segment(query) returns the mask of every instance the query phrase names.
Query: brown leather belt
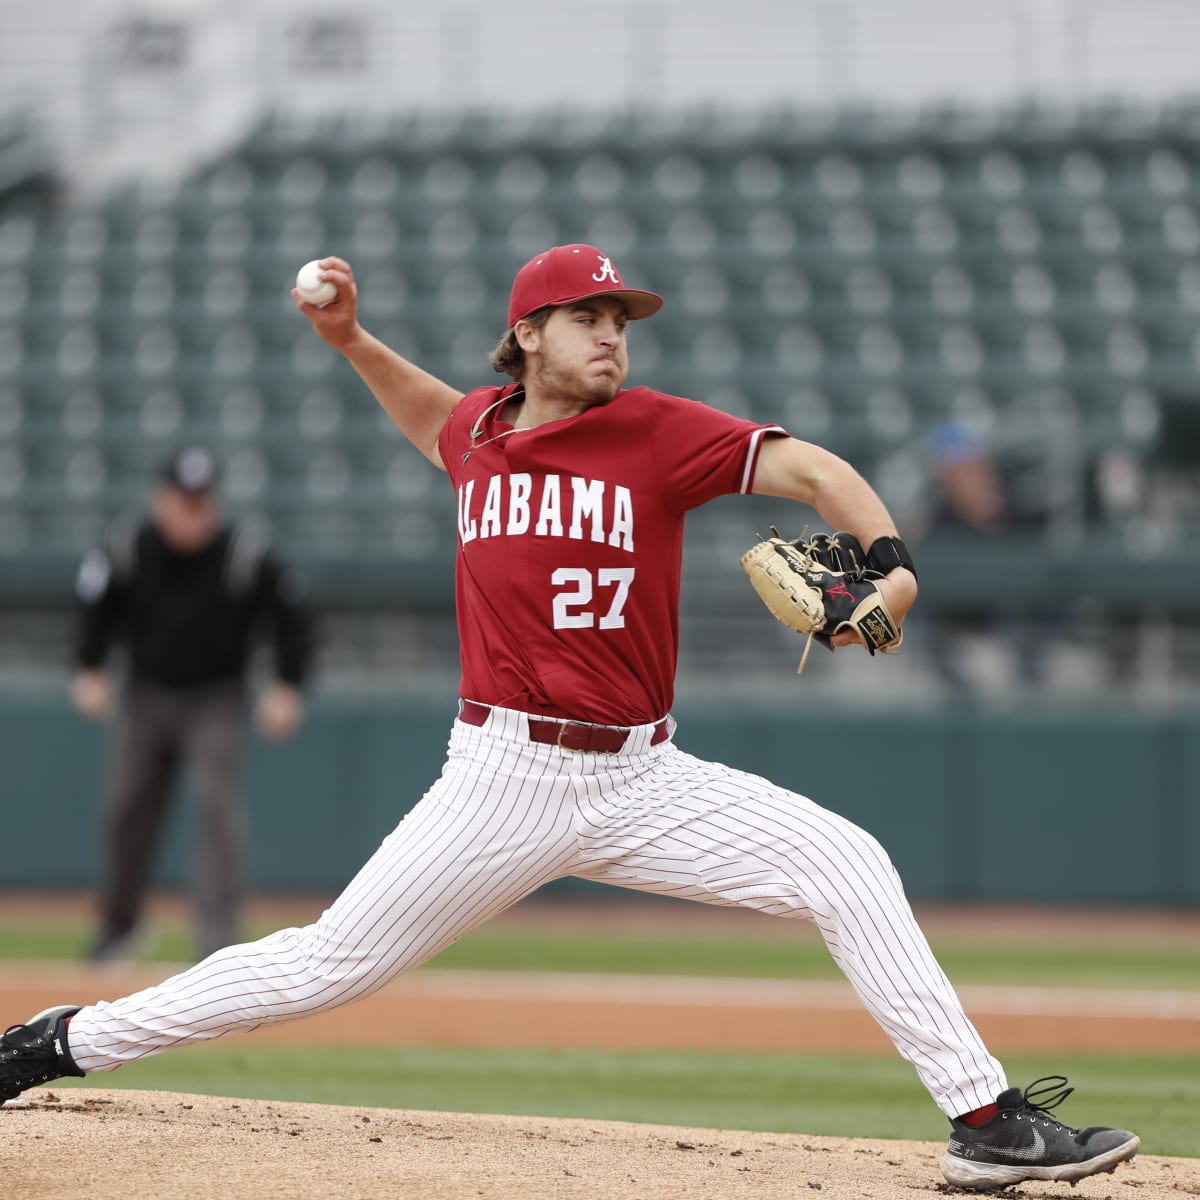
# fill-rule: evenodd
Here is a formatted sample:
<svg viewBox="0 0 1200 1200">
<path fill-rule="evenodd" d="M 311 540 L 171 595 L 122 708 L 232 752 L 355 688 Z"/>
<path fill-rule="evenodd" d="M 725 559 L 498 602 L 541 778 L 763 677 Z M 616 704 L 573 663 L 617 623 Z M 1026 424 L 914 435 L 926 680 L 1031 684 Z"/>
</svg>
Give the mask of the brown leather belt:
<svg viewBox="0 0 1200 1200">
<path fill-rule="evenodd" d="M 616 753 L 624 748 L 632 731 L 626 727 L 599 725 L 530 716 L 527 720 L 530 741 L 543 744 L 555 745 L 568 750 L 585 752 Z M 467 724 L 478 727 L 483 725 L 492 710 L 490 706 L 465 699 L 460 701 L 460 719 Z M 658 745 L 669 737 L 668 718 L 664 717 L 655 723 L 649 745 Z"/>
</svg>

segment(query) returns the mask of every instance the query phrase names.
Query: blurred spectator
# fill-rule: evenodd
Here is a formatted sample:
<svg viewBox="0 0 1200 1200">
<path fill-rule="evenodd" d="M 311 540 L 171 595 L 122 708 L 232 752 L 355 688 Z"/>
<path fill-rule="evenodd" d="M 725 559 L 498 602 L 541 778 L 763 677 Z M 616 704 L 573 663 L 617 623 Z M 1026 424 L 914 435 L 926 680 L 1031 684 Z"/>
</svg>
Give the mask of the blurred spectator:
<svg viewBox="0 0 1200 1200">
<path fill-rule="evenodd" d="M 934 490 L 927 525 L 927 536 L 998 537 L 1044 523 L 1045 511 L 1028 511 L 1015 503 L 1004 477 L 981 435 L 965 422 L 953 421 L 935 427 L 927 440 Z M 971 618 L 961 614 L 931 617 L 929 624 L 929 657 L 939 677 L 955 692 L 964 693 L 976 690 L 965 667 L 964 655 L 956 635 L 987 633 L 998 635 L 1012 653 L 1017 681 L 1026 685 L 1036 685 L 1041 679 L 1041 652 L 1039 632 L 1035 617 L 998 595 L 995 609 Z"/>
<path fill-rule="evenodd" d="M 273 628 L 276 679 L 260 694 L 254 715 L 261 735 L 275 742 L 292 737 L 303 720 L 302 686 L 310 658 L 310 624 L 294 575 L 282 567 L 263 540 L 247 528 L 223 523 L 216 491 L 216 464 L 207 449 L 189 446 L 168 460 L 152 493 L 149 519 L 116 523 L 104 546 L 84 555 L 75 583 L 80 606 L 75 675 L 69 692 L 75 708 L 89 720 L 103 720 L 119 708 L 112 741 L 102 835 L 103 864 L 98 929 L 88 957 L 101 962 L 126 955 L 138 925 L 154 855 L 177 779 L 185 765 L 191 772 L 197 809 L 194 892 L 196 952 L 200 958 L 236 939 L 245 852 L 242 776 L 247 724 L 247 669 L 259 617 L 267 617 Z M 118 637 L 126 643 L 127 673 L 118 707 L 104 662 Z"/>
<path fill-rule="evenodd" d="M 1008 510 L 1000 474 L 987 451 L 982 437 L 964 422 L 948 422 L 935 428 L 929 436 L 929 448 L 935 471 L 936 493 L 932 512 L 931 529 L 988 534 L 1003 532 L 1008 526 Z"/>
</svg>

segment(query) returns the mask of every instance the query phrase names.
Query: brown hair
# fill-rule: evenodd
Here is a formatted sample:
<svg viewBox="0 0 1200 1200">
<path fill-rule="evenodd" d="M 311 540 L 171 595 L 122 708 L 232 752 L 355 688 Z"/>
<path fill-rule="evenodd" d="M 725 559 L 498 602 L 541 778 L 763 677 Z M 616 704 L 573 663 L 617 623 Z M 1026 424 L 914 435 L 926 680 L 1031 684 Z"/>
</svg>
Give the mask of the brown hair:
<svg viewBox="0 0 1200 1200">
<path fill-rule="evenodd" d="M 496 373 L 503 373 L 518 381 L 522 380 L 524 373 L 525 353 L 515 337 L 514 328 L 510 328 L 490 353 L 489 360 Z M 545 306 L 521 318 L 536 329 L 546 324 L 555 306 Z"/>
</svg>

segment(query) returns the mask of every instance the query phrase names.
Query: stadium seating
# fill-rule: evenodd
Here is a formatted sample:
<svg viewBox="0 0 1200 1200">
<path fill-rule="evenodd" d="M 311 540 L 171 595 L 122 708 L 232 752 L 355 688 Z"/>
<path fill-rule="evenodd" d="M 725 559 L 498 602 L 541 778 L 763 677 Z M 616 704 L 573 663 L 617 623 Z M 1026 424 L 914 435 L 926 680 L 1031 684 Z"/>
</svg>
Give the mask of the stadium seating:
<svg viewBox="0 0 1200 1200">
<path fill-rule="evenodd" d="M 918 471 L 927 432 L 945 419 L 967 419 L 1015 451 L 1056 439 L 1082 443 L 1082 462 L 1116 445 L 1154 455 L 1162 399 L 1193 395 L 1200 358 L 1200 154 L 1196 106 L 1105 105 L 1076 111 L 1029 103 L 988 111 L 950 106 L 900 113 L 853 107 L 820 111 L 400 115 L 388 118 L 274 116 L 202 171 L 172 188 L 129 187 L 89 207 L 65 210 L 0 200 L 0 560 L 72 558 L 114 512 L 140 502 L 151 465 L 180 441 L 203 438 L 223 457 L 230 506 L 266 520 L 299 558 L 425 561 L 453 537 L 453 509 L 345 363 L 311 334 L 287 295 L 298 264 L 323 253 L 345 254 L 358 268 L 364 321 L 387 341 L 460 388 L 491 380 L 485 355 L 498 336 L 513 270 L 545 244 L 584 239 L 605 246 L 635 285 L 653 286 L 669 299 L 656 321 L 633 331 L 634 378 L 787 426 L 874 470 L 897 460 Z"/>
</svg>

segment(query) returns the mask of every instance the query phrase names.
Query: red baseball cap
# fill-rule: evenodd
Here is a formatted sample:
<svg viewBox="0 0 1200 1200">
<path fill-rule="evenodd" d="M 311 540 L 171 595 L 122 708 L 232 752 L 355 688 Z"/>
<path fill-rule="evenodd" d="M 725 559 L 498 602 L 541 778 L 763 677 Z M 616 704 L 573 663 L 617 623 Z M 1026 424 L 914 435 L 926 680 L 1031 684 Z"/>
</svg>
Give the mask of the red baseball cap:
<svg viewBox="0 0 1200 1200">
<path fill-rule="evenodd" d="M 632 321 L 648 317 L 662 308 L 663 298 L 650 291 L 624 288 L 621 278 L 609 258 L 594 247 L 582 243 L 553 247 L 537 255 L 518 271 L 511 289 L 508 319 L 510 329 L 522 318 L 543 307 L 568 305 L 593 296 L 613 296 L 623 302 Z"/>
</svg>

